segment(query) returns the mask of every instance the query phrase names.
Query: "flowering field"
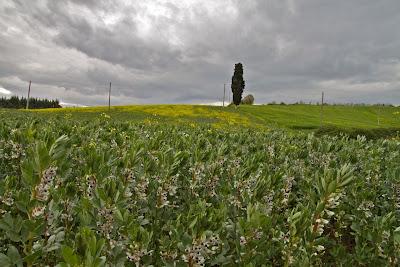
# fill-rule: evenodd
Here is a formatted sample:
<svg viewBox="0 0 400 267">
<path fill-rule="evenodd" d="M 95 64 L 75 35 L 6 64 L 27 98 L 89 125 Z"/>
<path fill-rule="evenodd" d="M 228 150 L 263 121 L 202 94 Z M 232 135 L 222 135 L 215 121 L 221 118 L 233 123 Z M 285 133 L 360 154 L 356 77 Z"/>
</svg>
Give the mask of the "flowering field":
<svg viewBox="0 0 400 267">
<path fill-rule="evenodd" d="M 234 128 L 220 129 L 205 124 L 193 125 L 119 121 L 103 115 L 89 121 L 64 118 L 32 116 L 28 118 L 5 116 L 0 119 L 0 266 L 279 266 L 352 266 L 399 266 L 400 260 L 400 142 L 396 140 L 368 141 L 364 138 L 329 137 L 317 138 L 313 134 L 288 132 L 276 130 Z"/>
<path fill-rule="evenodd" d="M 236 108 L 199 105 L 145 105 L 113 106 L 109 112 L 107 107 L 93 107 L 33 110 L 33 113 L 39 114 L 43 116 L 66 115 L 74 119 L 91 118 L 99 116 L 102 112 L 106 112 L 114 118 L 122 120 L 136 121 L 141 122 L 146 119 L 167 121 L 170 122 L 200 122 L 211 123 L 215 126 L 220 127 L 224 127 L 227 125 L 238 125 L 249 127 L 261 128 L 266 126 L 269 128 L 283 128 L 307 130 L 314 129 L 318 129 L 321 125 L 321 108 L 319 105 L 297 104 L 291 105 L 243 105 Z M 391 129 L 395 132 L 400 130 L 400 107 L 372 105 L 361 106 L 343 105 L 326 105 L 323 109 L 323 125 L 347 129 L 351 128 L 358 129 Z"/>
</svg>

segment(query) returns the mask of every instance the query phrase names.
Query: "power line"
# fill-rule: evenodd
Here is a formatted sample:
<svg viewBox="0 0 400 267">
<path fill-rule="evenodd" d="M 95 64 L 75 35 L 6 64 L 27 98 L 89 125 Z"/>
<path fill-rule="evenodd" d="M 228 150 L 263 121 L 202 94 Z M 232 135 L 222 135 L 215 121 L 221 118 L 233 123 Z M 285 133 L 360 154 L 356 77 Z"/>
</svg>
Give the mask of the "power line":
<svg viewBox="0 0 400 267">
<path fill-rule="evenodd" d="M 29 109 L 29 103 L 30 95 L 31 85 L 31 81 L 29 81 L 28 93 L 27 100 L 26 109 Z"/>
<path fill-rule="evenodd" d="M 320 127 L 322 127 L 323 123 L 323 113 L 324 97 L 324 92 L 322 91 L 321 107 L 320 120 Z"/>
<path fill-rule="evenodd" d="M 224 108 L 225 97 L 226 85 L 224 82 L 224 87 L 223 100 L 223 106 Z"/>
<path fill-rule="evenodd" d="M 111 83 L 110 81 L 109 88 L 108 103 L 108 109 L 110 112 L 110 104 L 111 90 Z"/>
</svg>

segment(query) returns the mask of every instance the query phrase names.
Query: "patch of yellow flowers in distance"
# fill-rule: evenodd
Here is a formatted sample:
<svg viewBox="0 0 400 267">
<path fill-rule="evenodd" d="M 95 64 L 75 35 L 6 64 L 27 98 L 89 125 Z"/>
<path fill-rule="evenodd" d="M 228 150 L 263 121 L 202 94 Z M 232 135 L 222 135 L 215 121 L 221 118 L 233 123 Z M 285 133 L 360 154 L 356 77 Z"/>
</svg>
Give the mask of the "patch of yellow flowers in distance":
<svg viewBox="0 0 400 267">
<path fill-rule="evenodd" d="M 248 128 L 266 128 L 264 125 L 256 123 L 247 116 L 234 109 L 211 106 L 193 105 L 170 105 L 165 104 L 161 105 L 143 105 L 117 106 L 111 107 L 111 112 L 131 113 L 144 113 L 148 115 L 141 122 L 148 124 L 153 124 L 162 122 L 164 117 L 169 119 L 167 121 L 179 124 L 190 124 L 193 128 L 199 123 L 208 123 L 216 128 L 227 128 L 227 126 L 240 126 Z M 53 113 L 60 112 L 69 112 L 64 115 L 70 118 L 72 113 L 87 113 L 85 112 L 92 113 L 98 112 L 103 119 L 109 119 L 108 107 L 104 106 L 99 107 L 81 107 L 73 108 L 51 109 L 43 109 L 31 110 L 37 112 L 49 112 Z"/>
</svg>

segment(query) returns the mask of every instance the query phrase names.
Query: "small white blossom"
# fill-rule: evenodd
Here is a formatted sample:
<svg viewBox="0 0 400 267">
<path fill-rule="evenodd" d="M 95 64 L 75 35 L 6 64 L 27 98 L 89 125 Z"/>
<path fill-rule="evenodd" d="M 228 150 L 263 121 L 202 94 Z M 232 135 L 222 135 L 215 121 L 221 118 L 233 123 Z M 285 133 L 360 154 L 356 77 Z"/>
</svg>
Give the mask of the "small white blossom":
<svg viewBox="0 0 400 267">
<path fill-rule="evenodd" d="M 43 215 L 45 210 L 45 206 L 37 206 L 32 210 L 31 214 L 33 218 L 34 217 L 35 218 Z"/>
</svg>

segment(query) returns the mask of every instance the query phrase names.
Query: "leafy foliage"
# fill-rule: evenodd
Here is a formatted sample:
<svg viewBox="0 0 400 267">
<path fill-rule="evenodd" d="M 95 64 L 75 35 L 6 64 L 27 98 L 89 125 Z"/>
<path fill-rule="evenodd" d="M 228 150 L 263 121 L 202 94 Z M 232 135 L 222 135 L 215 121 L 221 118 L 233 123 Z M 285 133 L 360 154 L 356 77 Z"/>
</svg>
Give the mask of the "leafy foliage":
<svg viewBox="0 0 400 267">
<path fill-rule="evenodd" d="M 32 266 L 36 265 L 61 266 L 222 266 L 265 266 L 356 265 L 395 266 L 399 264 L 400 250 L 400 142 L 395 140 L 382 140 L 368 141 L 364 138 L 330 137 L 319 138 L 309 134 L 244 129 L 218 130 L 205 125 L 167 125 L 155 122 L 137 123 L 116 121 L 106 114 L 90 121 L 77 121 L 69 119 L 7 118 L 0 126 L 0 214 L 0 266 Z"/>
<path fill-rule="evenodd" d="M 374 128 L 367 129 L 351 128 L 343 128 L 332 126 L 324 126 L 318 128 L 315 132 L 316 136 L 331 135 L 346 135 L 352 138 L 356 138 L 359 136 L 364 136 L 368 139 L 391 138 L 400 137 L 400 127 Z"/>
</svg>

